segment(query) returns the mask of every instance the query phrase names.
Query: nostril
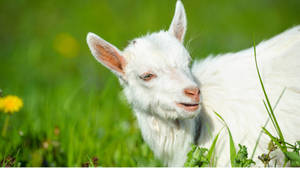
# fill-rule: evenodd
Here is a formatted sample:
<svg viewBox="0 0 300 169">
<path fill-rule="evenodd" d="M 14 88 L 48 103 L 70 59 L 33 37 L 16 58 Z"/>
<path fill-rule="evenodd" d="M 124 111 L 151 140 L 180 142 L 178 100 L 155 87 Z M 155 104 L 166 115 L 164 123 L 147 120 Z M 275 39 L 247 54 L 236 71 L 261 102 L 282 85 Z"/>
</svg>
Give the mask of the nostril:
<svg viewBox="0 0 300 169">
<path fill-rule="evenodd" d="M 197 96 L 201 93 L 200 92 L 199 88 L 186 88 L 184 91 L 185 95 L 190 96 Z"/>
<path fill-rule="evenodd" d="M 185 94 L 188 95 L 193 95 L 193 92 L 189 90 L 185 90 Z"/>
<path fill-rule="evenodd" d="M 200 95 L 200 89 L 197 88 L 197 95 Z"/>
</svg>

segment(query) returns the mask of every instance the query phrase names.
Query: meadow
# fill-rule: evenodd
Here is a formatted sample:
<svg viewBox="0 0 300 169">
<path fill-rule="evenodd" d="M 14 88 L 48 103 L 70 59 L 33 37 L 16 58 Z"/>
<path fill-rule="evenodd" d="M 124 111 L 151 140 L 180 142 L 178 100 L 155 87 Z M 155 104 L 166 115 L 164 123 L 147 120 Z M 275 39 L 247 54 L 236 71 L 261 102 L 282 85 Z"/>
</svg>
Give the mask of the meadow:
<svg viewBox="0 0 300 169">
<path fill-rule="evenodd" d="M 3 96 L 15 95 L 21 98 L 23 102 L 23 108 L 11 115 L 0 112 L 0 130 L 4 128 L 5 119 L 9 116 L 9 122 L 5 137 L 0 135 L 0 161 L 2 166 L 116 166 L 162 166 L 161 162 L 155 158 L 148 146 L 143 141 L 133 113 L 125 99 L 120 86 L 116 77 L 93 58 L 86 44 L 86 36 L 88 32 L 94 32 L 121 49 L 127 45 L 129 40 L 147 33 L 168 28 L 173 15 L 176 0 L 76 0 L 71 1 L 47 0 L 42 1 L 34 0 L 1 0 L 0 5 L 0 86 Z M 246 0 L 242 1 L 228 0 L 183 0 L 186 9 L 188 20 L 188 29 L 185 44 L 194 59 L 201 59 L 210 54 L 214 54 L 237 51 L 252 46 L 254 36 L 257 43 L 271 37 L 293 26 L 300 24 L 300 0 Z"/>
</svg>

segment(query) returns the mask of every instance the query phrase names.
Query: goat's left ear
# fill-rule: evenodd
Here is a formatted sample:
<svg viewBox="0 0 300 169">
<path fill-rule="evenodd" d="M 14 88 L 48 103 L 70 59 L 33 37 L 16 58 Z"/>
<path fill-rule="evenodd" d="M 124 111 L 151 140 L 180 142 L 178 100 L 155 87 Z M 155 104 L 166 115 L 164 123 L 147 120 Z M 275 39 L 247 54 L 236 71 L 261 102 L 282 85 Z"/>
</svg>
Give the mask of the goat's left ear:
<svg viewBox="0 0 300 169">
<path fill-rule="evenodd" d="M 186 30 L 187 26 L 187 22 L 185 10 L 183 5 L 181 1 L 182 0 L 177 0 L 175 13 L 171 24 L 169 30 L 169 32 L 175 36 L 180 42 L 182 42 L 184 41 L 184 37 Z"/>
</svg>

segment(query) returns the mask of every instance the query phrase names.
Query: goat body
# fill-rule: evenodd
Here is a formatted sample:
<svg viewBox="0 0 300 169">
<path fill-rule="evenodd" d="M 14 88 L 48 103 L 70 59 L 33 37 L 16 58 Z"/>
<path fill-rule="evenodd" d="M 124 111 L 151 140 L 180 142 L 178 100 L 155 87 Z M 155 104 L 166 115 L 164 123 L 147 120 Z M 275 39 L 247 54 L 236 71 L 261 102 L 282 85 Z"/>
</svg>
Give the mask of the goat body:
<svg viewBox="0 0 300 169">
<path fill-rule="evenodd" d="M 162 31 L 136 39 L 122 52 L 109 43 L 92 33 L 88 34 L 87 41 L 92 53 L 97 60 L 118 76 L 127 98 L 133 108 L 144 139 L 149 145 L 157 157 L 161 159 L 167 166 L 183 166 L 188 152 L 192 143 L 208 148 L 212 143 L 213 138 L 220 132 L 216 148 L 217 166 L 230 166 L 228 132 L 224 128 L 224 124 L 213 112 L 218 112 L 226 121 L 236 142 L 248 146 L 248 152 L 252 153 L 262 127 L 269 118 L 262 101 L 264 97 L 255 67 L 253 47 L 240 52 L 221 55 L 194 62 L 191 69 L 189 68 L 190 56 L 182 44 L 186 28 L 186 18 L 184 9 L 181 1 L 177 1 L 175 15 L 168 31 Z M 258 66 L 268 95 L 273 106 L 283 90 L 286 89 L 284 94 L 276 108 L 276 117 L 287 141 L 292 143 L 300 139 L 300 132 L 296 130 L 300 125 L 300 25 L 280 34 L 269 40 L 260 43 L 257 47 Z M 270 140 L 267 135 L 262 135 L 254 157 L 267 152 L 267 145 Z M 272 152 L 278 165 L 283 164 L 284 156 L 280 151 Z M 275 134 L 275 130 L 270 122 L 266 128 Z M 258 166 L 264 166 L 257 158 L 253 158 Z"/>
</svg>

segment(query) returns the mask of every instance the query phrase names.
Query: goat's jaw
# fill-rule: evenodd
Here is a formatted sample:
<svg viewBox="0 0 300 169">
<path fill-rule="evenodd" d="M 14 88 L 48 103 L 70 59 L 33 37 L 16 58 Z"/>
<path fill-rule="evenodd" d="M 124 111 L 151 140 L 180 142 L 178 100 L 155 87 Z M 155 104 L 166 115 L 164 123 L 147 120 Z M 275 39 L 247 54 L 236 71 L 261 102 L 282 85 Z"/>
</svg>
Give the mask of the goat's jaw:
<svg viewBox="0 0 300 169">
<path fill-rule="evenodd" d="M 177 106 L 183 109 L 188 112 L 193 112 L 198 110 L 199 108 L 199 103 L 176 103 Z"/>
</svg>

